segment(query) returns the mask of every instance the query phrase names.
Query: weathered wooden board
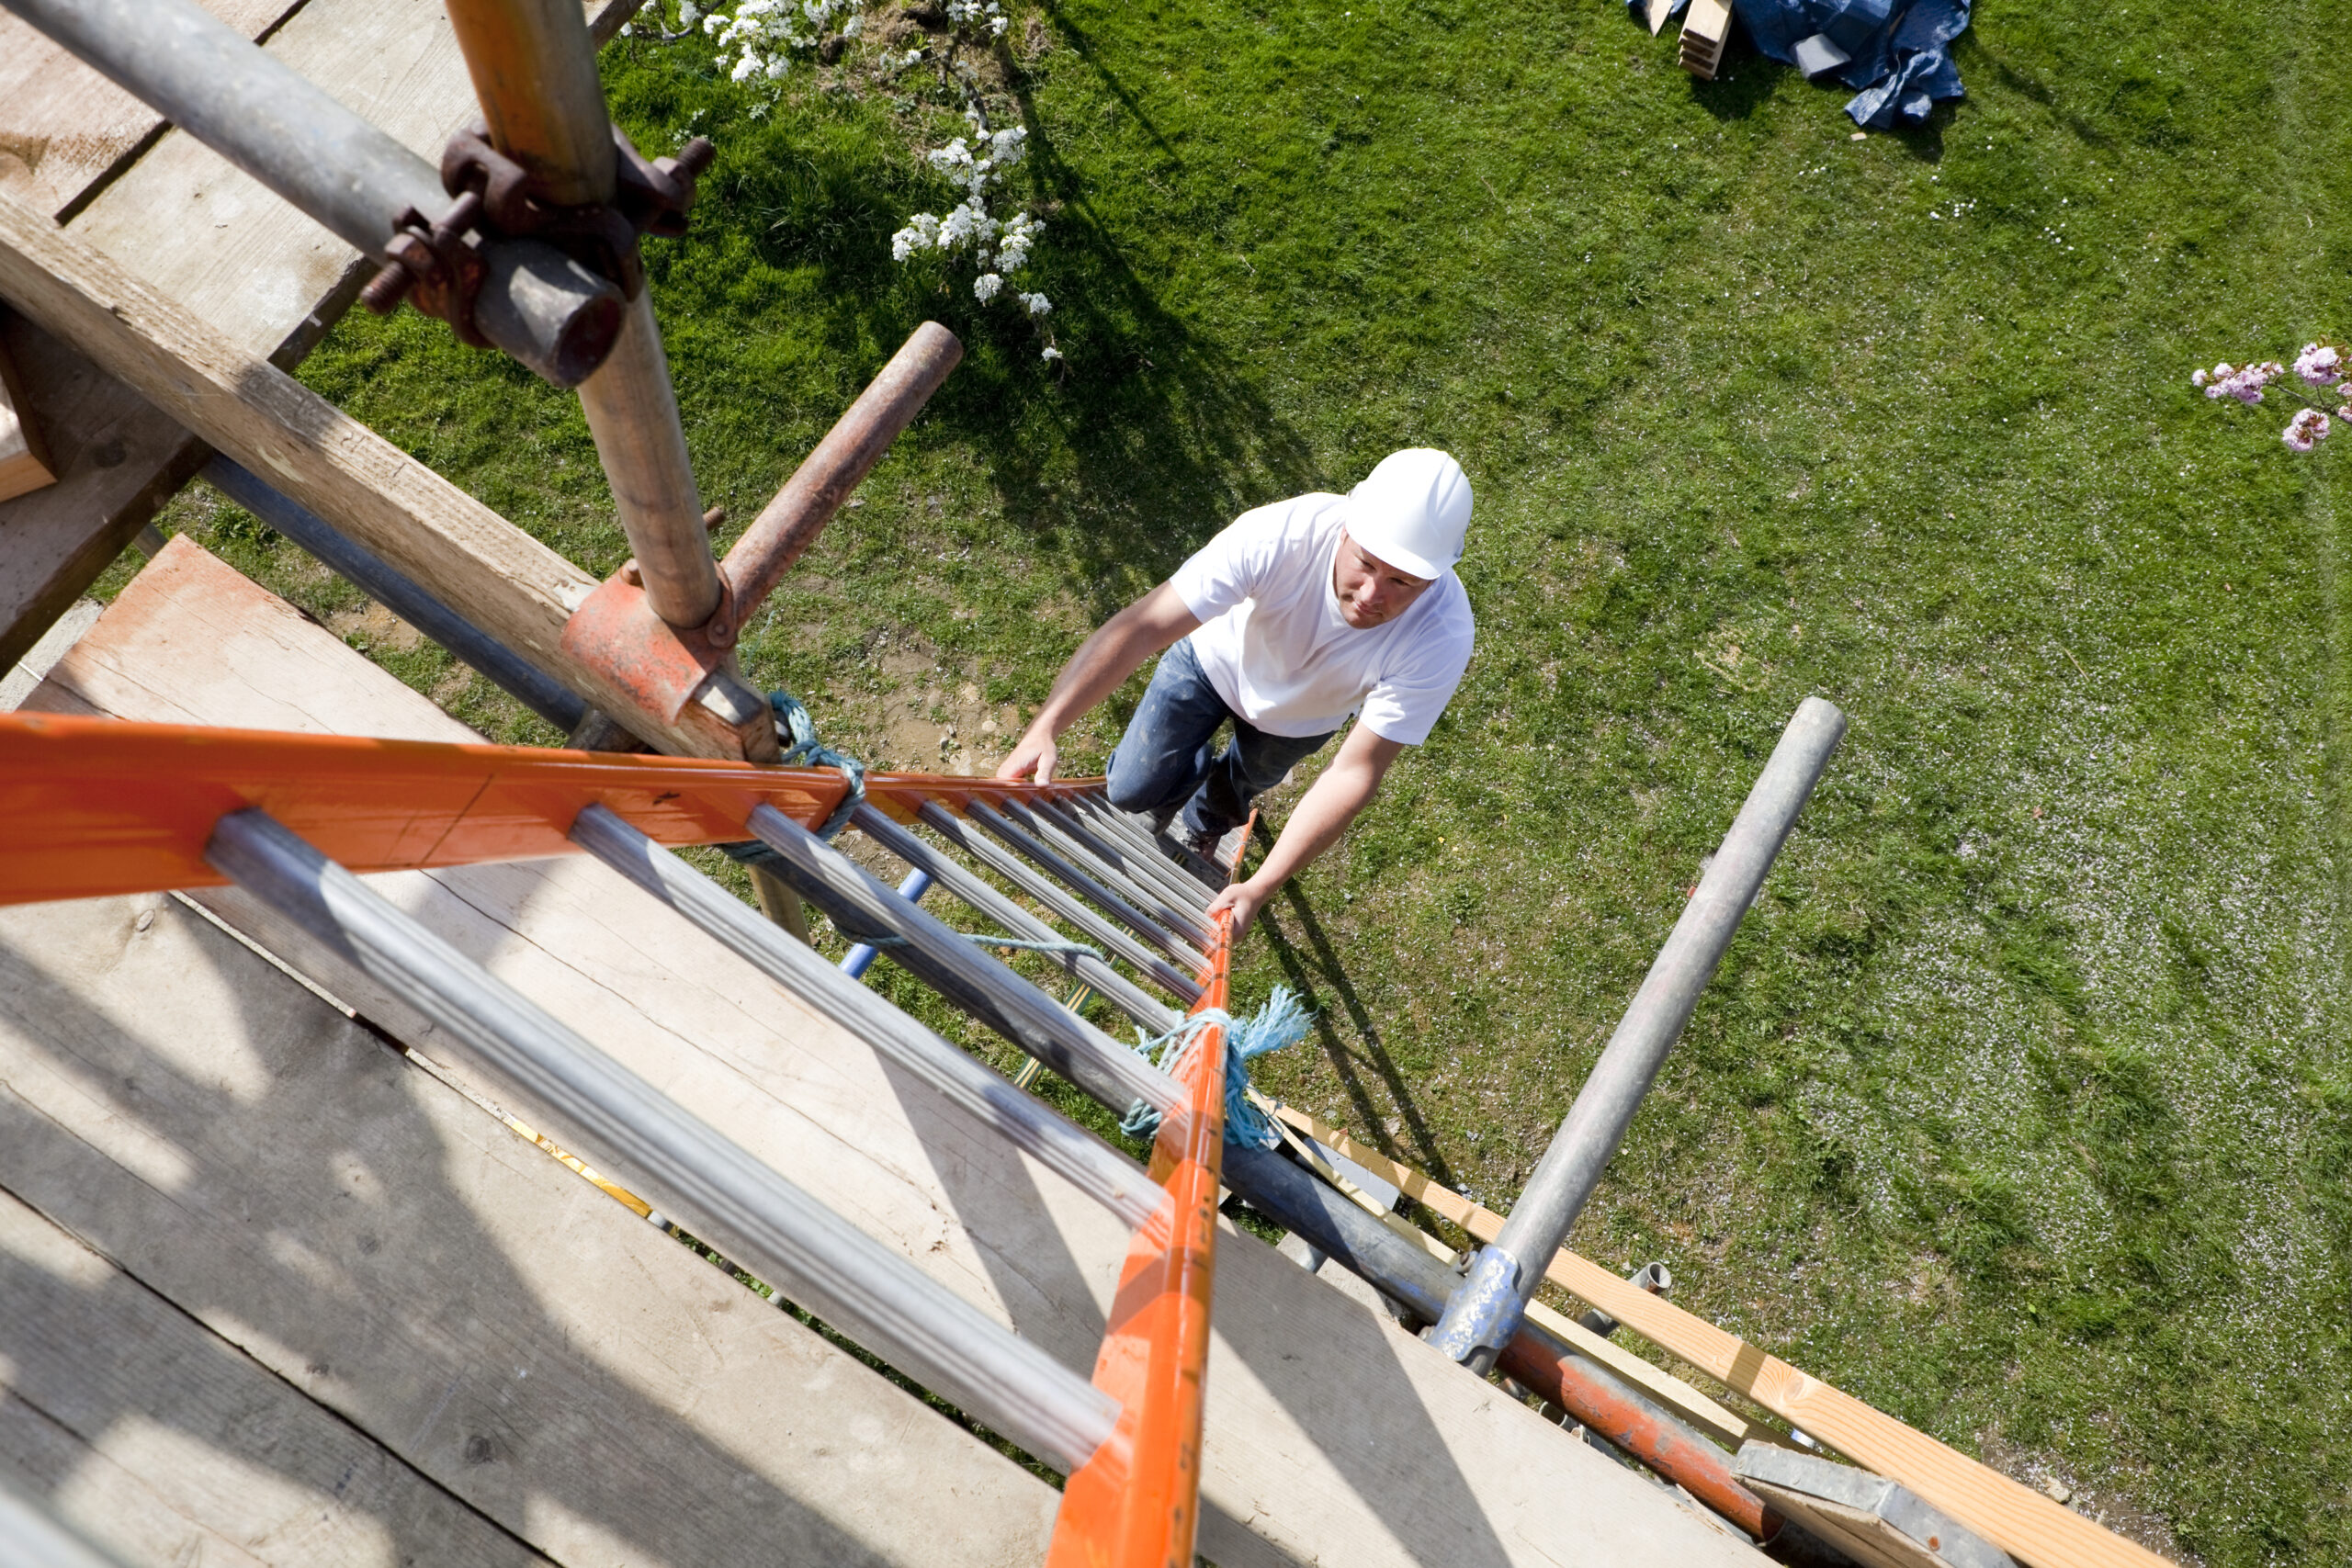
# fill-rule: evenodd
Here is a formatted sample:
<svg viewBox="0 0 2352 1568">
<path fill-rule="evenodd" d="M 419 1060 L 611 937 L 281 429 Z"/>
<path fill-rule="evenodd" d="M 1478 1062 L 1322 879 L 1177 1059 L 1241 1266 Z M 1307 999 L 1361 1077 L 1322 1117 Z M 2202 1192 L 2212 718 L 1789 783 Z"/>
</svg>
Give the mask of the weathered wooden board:
<svg viewBox="0 0 2352 1568">
<path fill-rule="evenodd" d="M 371 879 L 379 890 L 623 1062 L 866 1230 L 1072 1366 L 1091 1369 L 1126 1235 L 1114 1220 L 743 964 L 594 863 L 578 859 Z M 1230 1568 L 1280 1562 L 1448 1565 L 1756 1562 L 1749 1550 L 1620 1468 L 1245 1235 L 1227 1230 L 1221 1240 L 1204 1462 L 1203 1553 Z M 164 558 L 125 592 L 27 705 L 227 724 L 267 722 L 287 712 L 281 690 L 309 681 L 316 661 L 344 660 L 353 673 L 333 690 L 374 689 L 323 728 L 376 735 L 450 736 L 453 720 L 319 631 L 261 606 L 266 596 L 223 568 Z M 285 935 L 230 895 L 216 902 L 410 1045 L 463 1073 L 463 1058 L 390 998 Z M 333 697 L 306 696 L 302 708 L 323 721 Z M 315 642 L 317 653 L 273 654 L 288 639 Z M 260 629 L 245 648 L 232 628 L 248 617 Z M 174 661 L 168 678 L 141 668 L 159 658 Z"/>
<path fill-rule="evenodd" d="M 0 502 L 53 484 L 56 476 L 49 462 L 48 447 L 40 425 L 28 417 L 21 383 L 4 335 L 0 333 Z"/>
<path fill-rule="evenodd" d="M 461 1568 L 530 1568 L 543 1558 L 129 1274 L 6 1192 L 0 1190 L 0 1464 L 94 1540 L 134 1563 L 239 1564 L 246 1568 L 359 1568 L 407 1560 Z"/>
<path fill-rule="evenodd" d="M 163 117 L 14 16 L 0 12 L 0 191 L 62 219 L 91 190 L 128 163 L 164 129 Z M 261 37 L 292 7 L 284 0 L 202 0 L 206 9 L 248 37 Z"/>
<path fill-rule="evenodd" d="M 70 226 L 75 237 L 95 245 L 247 351 L 288 369 L 301 359 L 350 304 L 374 264 L 192 138 L 175 129 L 99 194 Z M 310 0 L 267 39 L 267 51 L 436 167 L 448 137 L 480 112 L 442 0 Z M 635 7 L 634 0 L 592 0 L 587 8 L 593 28 L 614 29 Z"/>
<path fill-rule="evenodd" d="M 2053 1501 L 1706 1321 L 1563 1248 L 1547 1267 L 1546 1279 L 1866 1467 L 1905 1486 L 2033 1568 L 2161 1568 L 2165 1560 Z M 1500 1235 L 1502 1217 L 1310 1117 L 1285 1111 L 1285 1118 L 1399 1186 L 1405 1193 L 1485 1242 Z"/>
<path fill-rule="evenodd" d="M 0 910 L 0 1184 L 207 1328 L 506 1532 L 571 1568 L 792 1562 L 1030 1564 L 1041 1559 L 1057 1499 L 1053 1490 L 631 1213 L 168 895 Z M 88 1391 L 96 1433 L 109 1401 L 127 1423 L 166 1422 L 178 1388 L 141 1347 L 95 1340 L 80 1354 L 120 1359 L 116 1384 Z M 262 1447 L 240 1455 L 263 1494 L 311 1487 L 325 1455 Z M 48 1385 L 73 1381 L 43 1342 L 0 1313 L 0 1356 Z M 448 1555 L 405 1533 L 381 1562 L 439 1562 Z"/>
<path fill-rule="evenodd" d="M 58 483 L 0 504 L 0 666 L 13 665 L 119 554 L 168 497 L 198 468 L 208 453 L 177 423 L 17 312 L 0 309 L 0 339 L 17 365 L 48 440 Z"/>
</svg>

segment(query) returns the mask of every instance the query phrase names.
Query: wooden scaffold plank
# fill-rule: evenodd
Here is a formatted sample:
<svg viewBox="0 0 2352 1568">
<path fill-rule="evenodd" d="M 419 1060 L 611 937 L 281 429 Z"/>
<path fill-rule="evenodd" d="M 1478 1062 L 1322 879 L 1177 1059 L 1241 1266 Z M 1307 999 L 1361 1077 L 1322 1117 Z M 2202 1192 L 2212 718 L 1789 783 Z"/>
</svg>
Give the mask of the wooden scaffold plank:
<svg viewBox="0 0 2352 1568">
<path fill-rule="evenodd" d="M 133 1276 L 3 1190 L 0 1196 L 0 1469 L 39 1494 L 87 1536 L 132 1563 L 214 1563 L 247 1568 L 311 1568 L 381 1563 L 399 1556 L 455 1568 L 532 1568 L 546 1559 Z"/>
<path fill-rule="evenodd" d="M 17 200 L 20 213 L 71 216 L 68 230 L 251 355 L 288 369 L 321 339 L 354 297 L 366 271 L 356 253 L 183 133 L 161 131 L 161 118 L 11 17 L 0 14 L 0 202 Z M 0 309 L 0 335 L 17 359 L 31 415 L 50 441 L 59 483 L 0 505 L 0 669 L 15 662 L 202 464 L 209 453 L 185 426 L 58 336 Z M 314 0 L 291 15 L 281 0 L 212 0 L 212 10 L 255 37 L 282 21 L 266 46 L 429 160 L 477 109 L 443 9 L 432 0 Z M 638 0 L 589 0 L 586 9 L 595 37 L 610 38 Z"/>
<path fill-rule="evenodd" d="M 343 1431 L 351 1472 L 374 1448 L 496 1527 L 490 1531 L 575 1568 L 796 1562 L 1013 1565 L 1042 1556 L 1057 1498 L 1053 1490 L 632 1213 L 169 895 L 0 910 L 0 1184 L 242 1354 Z M 236 1465 L 260 1498 L 306 1490 L 335 1445 L 243 1451 L 187 1429 L 177 1449 L 141 1449 L 136 1427 L 199 1415 L 140 1347 L 85 1338 L 79 1355 L 108 1357 L 115 1382 L 76 1385 L 118 1413 L 77 1416 L 104 1457 L 153 1490 Z M 77 1381 L 36 1322 L 0 1311 L 0 1361 L 13 1390 Z M 394 1551 L 374 1558 L 304 1551 L 284 1561 L 531 1561 L 534 1552 L 441 1551 L 403 1524 Z M 393 1526 L 376 1485 L 345 1493 L 344 1506 Z"/>
</svg>

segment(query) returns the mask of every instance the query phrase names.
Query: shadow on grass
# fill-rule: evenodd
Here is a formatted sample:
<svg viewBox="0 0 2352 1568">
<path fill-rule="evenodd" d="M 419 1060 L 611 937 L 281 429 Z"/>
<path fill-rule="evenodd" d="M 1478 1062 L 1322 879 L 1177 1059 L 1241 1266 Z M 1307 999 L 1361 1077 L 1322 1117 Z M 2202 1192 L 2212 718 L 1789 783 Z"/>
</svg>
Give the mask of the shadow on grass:
<svg viewBox="0 0 2352 1568">
<path fill-rule="evenodd" d="M 671 342 L 682 380 L 752 387 L 770 410 L 842 408 L 923 319 L 936 320 L 964 342 L 967 356 L 900 444 L 986 454 L 979 477 L 995 491 L 1006 523 L 1049 547 L 1066 591 L 1097 620 L 1170 571 L 1240 510 L 1316 486 L 1309 446 L 1265 396 L 1258 372 L 1217 345 L 1129 259 L 1131 219 L 1111 219 L 1062 152 L 1033 97 L 1037 85 L 1014 70 L 1009 85 L 1029 135 L 1020 175 L 1045 201 L 1047 236 L 1037 256 L 988 305 L 974 299 L 967 259 L 893 261 L 891 233 L 915 212 L 946 210 L 956 193 L 906 153 L 901 131 L 876 103 L 820 102 L 793 120 L 753 120 L 740 106 L 703 130 L 722 135 L 722 161 L 707 181 L 717 197 L 696 212 L 696 239 L 655 260 L 656 280 L 683 320 L 727 323 L 689 344 L 684 325 Z M 669 59 L 643 58 L 623 74 L 628 107 L 646 122 L 677 118 L 686 84 Z M 1165 157 L 1175 155 L 1128 93 L 1091 53 L 1084 33 L 1057 17 L 1056 24 Z M 1023 290 L 1049 295 L 1051 314 L 1034 321 L 1012 299 Z M 773 423 L 744 434 L 773 445 Z M 1043 359 L 1049 332 L 1064 359 Z"/>
<path fill-rule="evenodd" d="M 1271 908 L 1261 912 L 1258 924 L 1291 987 L 1314 1011 L 1315 1025 L 1324 1053 L 1348 1094 L 1360 1134 L 1393 1157 L 1419 1167 L 1445 1187 L 1458 1185 L 1405 1077 L 1382 1043 L 1378 1029 L 1340 959 L 1331 940 L 1295 878 L 1283 888 L 1290 920 L 1295 923 L 1301 942 L 1294 942 Z M 1412 1147 L 1401 1147 L 1367 1086 L 1363 1069 L 1366 1065 L 1381 1083 L 1407 1129 Z M 1351 1052 L 1342 1041 L 1321 998 L 1326 991 L 1336 998 L 1363 1043 L 1361 1053 Z M 1272 836 L 1261 818 L 1257 831 L 1262 844 L 1271 848 Z"/>
</svg>

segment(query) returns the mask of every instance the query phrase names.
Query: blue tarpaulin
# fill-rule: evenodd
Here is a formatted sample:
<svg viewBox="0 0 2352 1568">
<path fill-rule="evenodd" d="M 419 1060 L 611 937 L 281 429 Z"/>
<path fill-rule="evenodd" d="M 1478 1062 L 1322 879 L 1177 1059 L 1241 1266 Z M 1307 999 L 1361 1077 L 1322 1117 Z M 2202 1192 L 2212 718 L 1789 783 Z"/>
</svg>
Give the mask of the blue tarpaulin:
<svg viewBox="0 0 2352 1568">
<path fill-rule="evenodd" d="M 1857 125 L 1885 130 L 1923 122 L 1936 101 L 1963 96 L 1963 88 L 1948 48 L 1968 25 L 1970 0 L 1732 0 L 1734 10 L 1762 54 L 1785 63 L 1795 64 L 1795 44 L 1816 34 L 1826 35 L 1850 60 L 1832 74 L 1859 92 L 1845 107 Z M 1637 15 L 1645 9 L 1643 0 L 1629 0 Z"/>
</svg>

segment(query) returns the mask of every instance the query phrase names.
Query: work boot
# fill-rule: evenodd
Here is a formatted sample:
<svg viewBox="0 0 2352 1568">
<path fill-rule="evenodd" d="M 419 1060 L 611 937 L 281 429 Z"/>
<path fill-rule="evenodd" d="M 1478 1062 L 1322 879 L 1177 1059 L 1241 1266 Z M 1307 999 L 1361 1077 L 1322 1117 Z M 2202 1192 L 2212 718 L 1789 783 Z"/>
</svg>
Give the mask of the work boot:
<svg viewBox="0 0 2352 1568">
<path fill-rule="evenodd" d="M 1193 870 L 1214 888 L 1223 888 L 1229 880 L 1227 867 L 1220 861 L 1219 849 L 1226 832 L 1185 827 L 1176 836 L 1187 853 L 1200 863 Z"/>
</svg>

